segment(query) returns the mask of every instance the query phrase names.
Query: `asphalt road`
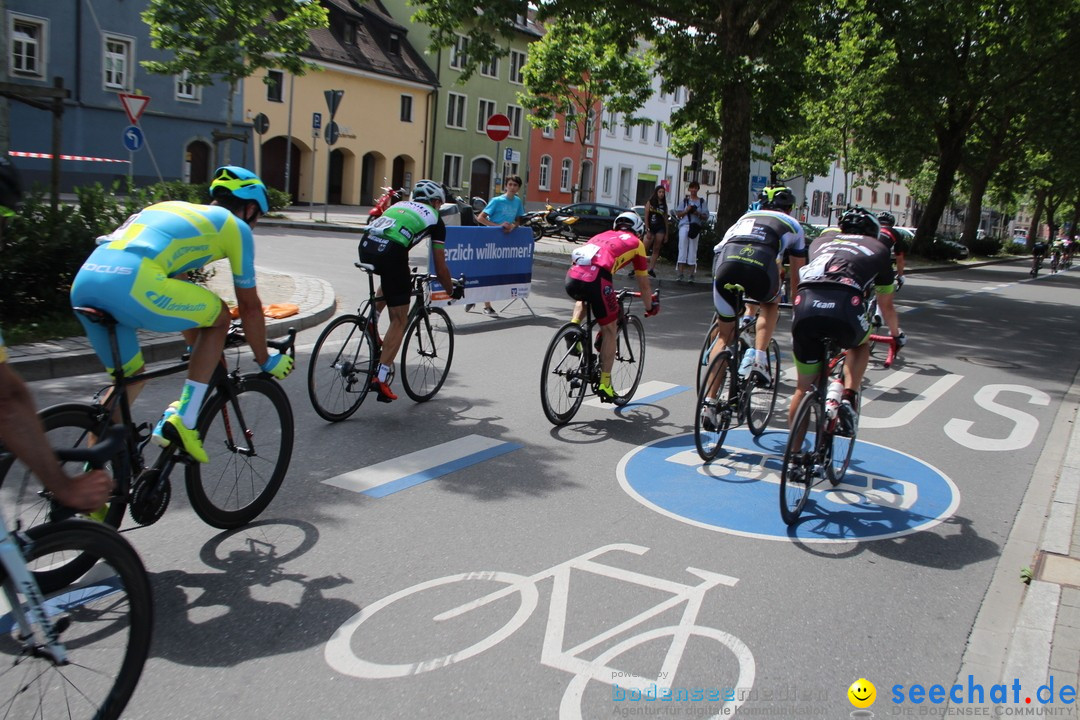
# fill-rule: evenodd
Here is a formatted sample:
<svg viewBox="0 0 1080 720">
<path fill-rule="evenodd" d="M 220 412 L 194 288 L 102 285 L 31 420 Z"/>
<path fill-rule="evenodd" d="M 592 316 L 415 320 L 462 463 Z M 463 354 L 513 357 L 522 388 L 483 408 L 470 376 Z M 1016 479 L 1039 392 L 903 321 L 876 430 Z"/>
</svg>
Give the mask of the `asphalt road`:
<svg viewBox="0 0 1080 720">
<path fill-rule="evenodd" d="M 427 404 L 365 402 L 353 419 L 331 426 L 314 415 L 307 397 L 304 372 L 318 329 L 302 333 L 297 373 L 285 381 L 297 417 L 297 441 L 289 478 L 256 525 L 224 534 L 203 525 L 191 512 L 178 479 L 169 511 L 157 525 L 127 533 L 152 572 L 158 612 L 154 650 L 126 717 L 523 718 L 752 714 L 810 718 L 846 717 L 853 709 L 847 687 L 861 677 L 877 685 L 876 715 L 891 714 L 893 686 L 952 684 L 1003 544 L 1080 358 L 1076 327 L 1080 282 L 1075 272 L 1029 281 L 1025 267 L 1020 263 L 911 277 L 898 299 L 910 344 L 897 368 L 870 370 L 854 471 L 839 492 L 817 494 L 804 522 L 789 532 L 778 515 L 776 456 L 783 452 L 783 411 L 757 445 L 743 429 L 729 434 L 730 453 L 704 468 L 693 453 L 694 360 L 712 308 L 706 287 L 664 287 L 661 315 L 645 320 L 648 348 L 640 402 L 619 411 L 586 403 L 573 424 L 554 430 L 542 415 L 538 385 L 542 352 L 568 313 L 560 269 L 536 266 L 529 311 L 517 302 L 500 322 L 470 314 L 458 330 L 452 373 L 439 395 Z M 268 229 L 259 233 L 259 263 L 271 269 L 320 276 L 334 284 L 342 312 L 353 310 L 367 290 L 353 266 L 357 237 L 327 233 L 304 237 Z M 379 497 L 325 482 L 376 464 L 386 476 L 434 475 Z M 33 384 L 40 403 L 85 398 L 104 376 L 86 376 Z M 178 383 L 165 379 L 145 391 L 136 408 L 148 419 L 175 398 Z M 789 317 L 785 311 L 777 335 L 789 368 Z M 480 597 L 490 601 L 446 618 L 441 614 Z"/>
</svg>

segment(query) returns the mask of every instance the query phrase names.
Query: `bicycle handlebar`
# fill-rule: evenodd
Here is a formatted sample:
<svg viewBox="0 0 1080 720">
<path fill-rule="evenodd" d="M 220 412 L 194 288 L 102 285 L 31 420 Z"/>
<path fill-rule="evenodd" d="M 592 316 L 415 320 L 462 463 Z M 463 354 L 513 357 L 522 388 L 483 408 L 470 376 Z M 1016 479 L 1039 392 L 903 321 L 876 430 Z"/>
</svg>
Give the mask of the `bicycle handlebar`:
<svg viewBox="0 0 1080 720">
<path fill-rule="evenodd" d="M 85 448 L 74 448 L 56 449 L 56 455 L 62 462 L 85 462 L 95 469 L 101 469 L 113 457 L 118 454 L 121 449 L 124 440 L 125 430 L 124 425 L 112 425 L 93 447 Z"/>
<path fill-rule="evenodd" d="M 282 353 L 288 353 L 291 357 L 295 359 L 295 342 L 297 331 L 295 328 L 289 328 L 284 339 L 278 340 L 267 340 L 266 344 L 268 348 L 272 348 L 277 350 Z M 227 336 L 226 343 L 226 348 L 236 347 L 246 343 L 246 337 L 242 330 L 242 324 L 235 323 L 230 326 Z"/>
</svg>

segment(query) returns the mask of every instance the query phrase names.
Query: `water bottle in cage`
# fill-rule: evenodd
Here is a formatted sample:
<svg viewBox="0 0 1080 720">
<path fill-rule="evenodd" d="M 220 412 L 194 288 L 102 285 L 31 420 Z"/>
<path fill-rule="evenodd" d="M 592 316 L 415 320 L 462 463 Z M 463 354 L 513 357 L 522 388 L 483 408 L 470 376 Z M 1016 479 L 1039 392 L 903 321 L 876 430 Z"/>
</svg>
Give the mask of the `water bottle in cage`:
<svg viewBox="0 0 1080 720">
<path fill-rule="evenodd" d="M 825 404 L 827 416 L 831 419 L 837 418 L 838 409 L 842 398 L 844 387 L 843 382 L 834 377 L 830 382 L 826 396 L 826 402 Z"/>
</svg>

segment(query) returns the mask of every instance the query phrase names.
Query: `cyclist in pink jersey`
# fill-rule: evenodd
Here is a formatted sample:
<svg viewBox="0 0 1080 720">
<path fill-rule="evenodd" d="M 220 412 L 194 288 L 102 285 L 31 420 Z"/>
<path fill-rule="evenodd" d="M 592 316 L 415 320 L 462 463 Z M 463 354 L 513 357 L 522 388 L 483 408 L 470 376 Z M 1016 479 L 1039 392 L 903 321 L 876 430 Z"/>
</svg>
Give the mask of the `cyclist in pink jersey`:
<svg viewBox="0 0 1080 720">
<path fill-rule="evenodd" d="M 613 229 L 594 236 L 589 242 L 572 252 L 573 264 L 566 274 L 566 289 L 569 296 L 577 301 L 571 321 L 579 325 L 585 318 L 585 303 L 589 303 L 594 317 L 601 329 L 600 359 L 601 363 L 601 380 L 598 390 L 602 401 L 611 402 L 617 395 L 611 384 L 611 372 L 614 362 L 616 346 L 616 332 L 619 307 L 612 281 L 613 274 L 628 264 L 632 263 L 648 318 L 660 311 L 659 303 L 653 303 L 648 273 L 648 258 L 640 238 L 643 222 L 635 212 L 624 212 L 615 219 Z"/>
</svg>

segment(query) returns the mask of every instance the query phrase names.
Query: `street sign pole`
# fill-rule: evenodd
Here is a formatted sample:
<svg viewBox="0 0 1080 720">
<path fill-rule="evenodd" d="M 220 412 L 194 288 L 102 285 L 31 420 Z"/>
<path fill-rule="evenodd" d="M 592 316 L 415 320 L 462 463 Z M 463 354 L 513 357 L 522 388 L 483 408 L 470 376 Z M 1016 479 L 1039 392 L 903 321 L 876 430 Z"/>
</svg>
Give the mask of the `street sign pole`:
<svg viewBox="0 0 1080 720">
<path fill-rule="evenodd" d="M 313 220 L 314 190 L 315 170 L 316 166 L 317 148 L 317 142 L 318 132 L 314 130 L 313 135 L 312 162 L 309 201 L 309 220 Z"/>
</svg>

